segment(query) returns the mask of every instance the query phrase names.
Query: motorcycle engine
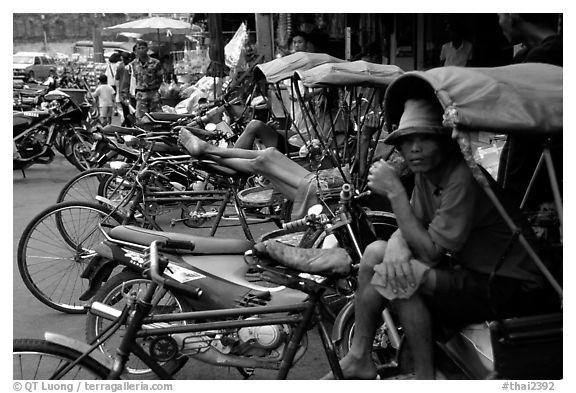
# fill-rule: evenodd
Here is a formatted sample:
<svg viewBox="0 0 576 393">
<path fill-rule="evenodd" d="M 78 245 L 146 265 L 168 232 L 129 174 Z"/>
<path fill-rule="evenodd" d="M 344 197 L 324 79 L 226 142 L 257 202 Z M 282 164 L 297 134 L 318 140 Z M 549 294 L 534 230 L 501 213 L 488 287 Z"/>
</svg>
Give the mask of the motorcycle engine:
<svg viewBox="0 0 576 393">
<path fill-rule="evenodd" d="M 287 340 L 290 332 L 288 326 L 272 325 L 265 326 L 260 326 L 241 328 L 238 332 L 238 336 L 240 344 L 243 345 L 247 344 L 254 348 L 265 349 L 274 349 L 278 347 Z"/>
<path fill-rule="evenodd" d="M 288 340 L 293 330 L 287 325 L 266 325 L 241 328 L 235 331 L 214 331 L 192 334 L 177 334 L 173 335 L 181 349 L 181 353 L 191 356 L 207 359 L 216 356 L 214 351 L 224 357 L 230 355 L 252 357 L 257 357 L 261 360 L 277 361 L 282 358 Z M 304 354 L 307 348 L 307 339 L 305 335 L 295 357 L 296 361 Z M 223 364 L 223 360 L 218 363 Z M 254 319 L 259 317 L 250 317 Z"/>
<path fill-rule="evenodd" d="M 18 151 L 23 158 L 31 157 L 41 152 L 47 140 L 49 130 L 45 127 L 41 127 L 26 135 L 21 139 L 16 142 L 17 147 Z"/>
</svg>

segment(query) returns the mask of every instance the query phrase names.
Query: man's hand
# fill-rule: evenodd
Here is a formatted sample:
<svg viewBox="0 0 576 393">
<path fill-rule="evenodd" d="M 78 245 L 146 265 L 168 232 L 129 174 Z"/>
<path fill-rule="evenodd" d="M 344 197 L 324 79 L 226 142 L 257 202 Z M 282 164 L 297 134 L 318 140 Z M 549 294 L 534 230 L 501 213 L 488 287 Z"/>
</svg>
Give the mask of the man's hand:
<svg viewBox="0 0 576 393">
<path fill-rule="evenodd" d="M 414 287 L 416 284 L 415 274 L 411 262 L 412 254 L 406 243 L 399 232 L 397 232 L 391 236 L 388 242 L 382 264 L 375 265 L 374 270 L 380 274 L 383 280 L 383 287 L 389 286 L 395 294 L 401 291 L 406 292 L 408 286 Z"/>
<path fill-rule="evenodd" d="M 368 186 L 375 194 L 384 195 L 388 197 L 404 192 L 406 192 L 394 168 L 382 159 L 373 163 L 369 171 L 368 178 Z"/>
</svg>

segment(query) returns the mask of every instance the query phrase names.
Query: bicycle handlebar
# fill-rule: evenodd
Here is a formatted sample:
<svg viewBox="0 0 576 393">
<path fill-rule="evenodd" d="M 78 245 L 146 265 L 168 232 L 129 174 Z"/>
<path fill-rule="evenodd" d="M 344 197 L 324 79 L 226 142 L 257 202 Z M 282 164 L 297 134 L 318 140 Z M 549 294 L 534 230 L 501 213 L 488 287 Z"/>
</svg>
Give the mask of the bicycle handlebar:
<svg viewBox="0 0 576 393">
<path fill-rule="evenodd" d="M 306 230 L 313 223 L 317 222 L 321 223 L 329 220 L 325 214 L 314 215 L 313 213 L 312 215 L 308 215 L 303 218 L 282 224 L 282 229 L 287 233 L 292 233 Z"/>
<path fill-rule="evenodd" d="M 180 241 L 167 239 L 162 241 L 158 240 L 153 241 L 150 246 L 150 274 L 153 281 L 161 285 L 181 291 L 195 298 L 202 296 L 202 289 L 184 284 L 172 279 L 169 280 L 162 276 L 163 272 L 167 265 L 160 267 L 160 257 L 158 252 L 159 248 L 173 250 L 180 249 L 193 251 L 195 247 L 194 243 L 190 241 Z"/>
</svg>

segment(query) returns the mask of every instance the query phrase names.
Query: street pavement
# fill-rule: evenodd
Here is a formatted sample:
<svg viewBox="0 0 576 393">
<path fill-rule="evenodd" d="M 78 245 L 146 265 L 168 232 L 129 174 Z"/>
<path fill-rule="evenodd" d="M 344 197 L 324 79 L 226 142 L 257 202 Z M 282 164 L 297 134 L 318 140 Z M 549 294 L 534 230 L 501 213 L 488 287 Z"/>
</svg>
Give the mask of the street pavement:
<svg viewBox="0 0 576 393">
<path fill-rule="evenodd" d="M 18 170 L 13 170 L 13 327 L 13 338 L 42 338 L 45 331 L 52 331 L 84 341 L 84 332 L 85 316 L 64 314 L 47 307 L 32 296 L 21 280 L 16 261 L 18 243 L 25 227 L 38 213 L 55 203 L 58 194 L 64 184 L 79 172 L 58 153 L 55 159 L 50 165 L 35 165 L 26 170 L 26 177 Z M 314 330 L 309 333 L 309 350 L 289 374 L 289 379 L 317 379 L 326 373 L 329 368 L 317 332 Z M 240 373 L 233 369 L 205 365 L 197 361 L 190 360 L 184 368 L 176 375 L 177 379 L 241 379 Z M 243 236 L 240 227 L 232 227 L 216 235 L 222 237 L 232 237 Z M 255 237 L 276 228 L 273 224 L 259 224 L 258 228 L 252 227 Z M 256 370 L 253 379 L 274 379 L 275 372 Z"/>
</svg>

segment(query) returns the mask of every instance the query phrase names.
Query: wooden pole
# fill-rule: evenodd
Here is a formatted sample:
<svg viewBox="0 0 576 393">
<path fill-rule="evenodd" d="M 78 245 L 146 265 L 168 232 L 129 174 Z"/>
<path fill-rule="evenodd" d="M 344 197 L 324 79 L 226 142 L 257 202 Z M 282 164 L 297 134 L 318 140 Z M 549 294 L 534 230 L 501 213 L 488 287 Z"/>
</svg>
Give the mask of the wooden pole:
<svg viewBox="0 0 576 393">
<path fill-rule="evenodd" d="M 263 61 L 267 62 L 272 60 L 274 56 L 274 46 L 273 31 L 272 14 L 260 14 L 256 13 L 255 16 L 256 26 L 257 48 L 257 54 L 263 56 Z"/>
</svg>

